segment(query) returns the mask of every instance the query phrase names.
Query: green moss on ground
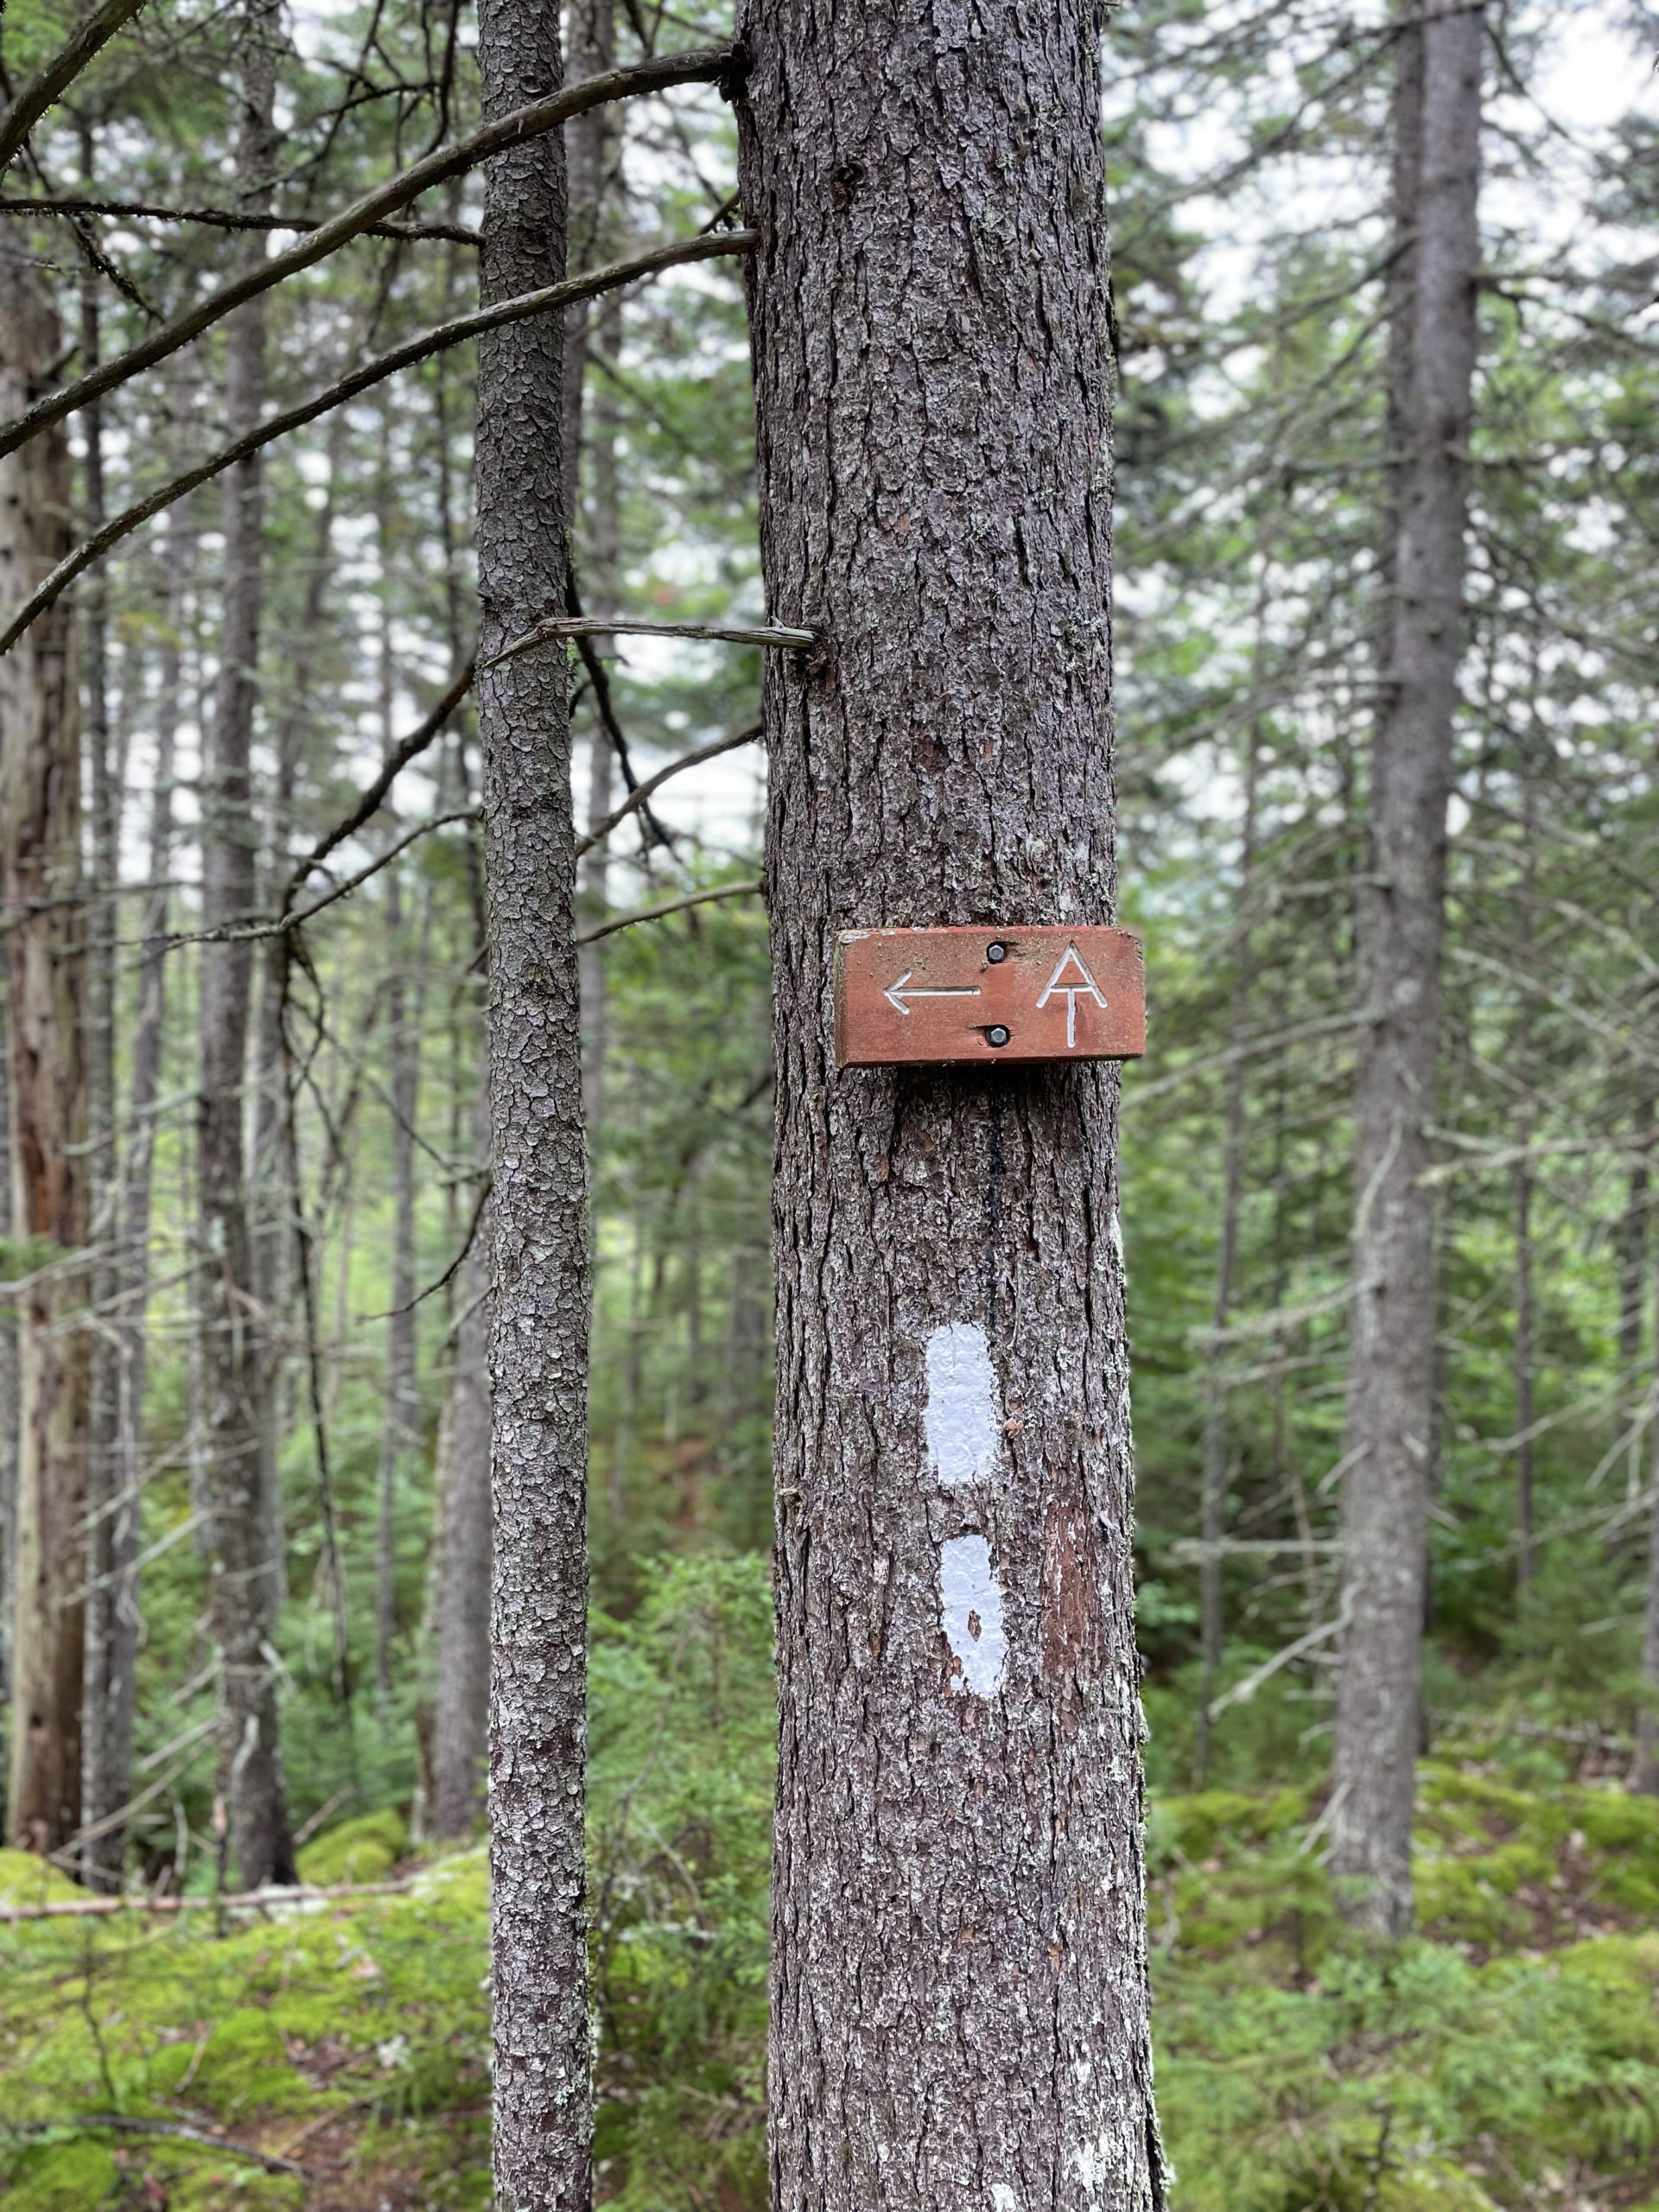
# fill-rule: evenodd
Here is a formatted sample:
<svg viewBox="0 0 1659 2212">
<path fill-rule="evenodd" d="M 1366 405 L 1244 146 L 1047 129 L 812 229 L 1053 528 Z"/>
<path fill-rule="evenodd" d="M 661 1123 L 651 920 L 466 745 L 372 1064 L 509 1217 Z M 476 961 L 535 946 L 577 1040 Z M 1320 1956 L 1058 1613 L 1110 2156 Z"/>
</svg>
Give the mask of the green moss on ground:
<svg viewBox="0 0 1659 2212">
<path fill-rule="evenodd" d="M 1491 1770 L 1426 1768 L 1418 1838 L 1421 1933 L 1392 1950 L 1355 1939 L 1333 1907 L 1317 1813 L 1305 1791 L 1217 1791 L 1154 1802 L 1147 1837 L 1160 2102 L 1184 2212 L 1522 2212 L 1567 2202 L 1627 2212 L 1659 2202 L 1659 1806 L 1616 1790 L 1560 1784 L 1529 1791 Z M 0 2192 L 10 2212 L 84 2212 L 165 2202 L 170 2212 L 368 2212 L 384 2202 L 464 2212 L 487 2203 L 487 1904 L 485 1854 L 477 1848 L 423 1867 L 407 1892 L 215 1915 L 0 1923 Z M 600 2202 L 632 2212 L 758 2211 L 766 2202 L 763 2118 L 767 1837 L 772 1772 L 768 1596 L 758 1561 L 705 1561 L 664 1567 L 650 1601 L 630 1623 L 595 1622 L 591 1798 L 595 1992 L 601 2027 L 597 2162 Z M 407 1847 L 395 1813 L 345 1821 L 307 1849 L 308 1878 L 381 1879 Z M 53 2126 L 109 2110 L 193 2126 L 208 2144 Z M 35 1862 L 0 1853 L 0 1895 L 43 1900 L 75 1892 Z M 251 2146 L 302 2164 L 306 2179 L 264 2172 L 241 2154 Z"/>
</svg>

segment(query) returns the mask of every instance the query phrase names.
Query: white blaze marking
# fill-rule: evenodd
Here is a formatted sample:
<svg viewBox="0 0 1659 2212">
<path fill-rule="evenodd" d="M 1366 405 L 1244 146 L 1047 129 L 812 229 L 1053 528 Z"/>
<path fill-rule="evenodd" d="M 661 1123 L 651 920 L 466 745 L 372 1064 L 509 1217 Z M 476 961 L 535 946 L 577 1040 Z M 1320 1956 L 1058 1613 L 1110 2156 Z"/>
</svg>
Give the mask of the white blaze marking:
<svg viewBox="0 0 1659 2212">
<path fill-rule="evenodd" d="M 990 2194 L 993 2212 L 1020 2212 L 1019 2200 L 1014 2189 L 1006 2183 L 992 2184 Z"/>
<path fill-rule="evenodd" d="M 943 1484 L 956 1485 L 985 1478 L 995 1471 L 1000 1446 L 1000 1411 L 998 1387 L 984 1332 L 976 1324 L 951 1323 L 932 1332 L 925 1353 L 928 1397 L 924 1417 L 930 1465 Z"/>
<path fill-rule="evenodd" d="M 1069 947 L 1036 1003 L 1039 1011 L 1058 991 L 1066 1001 L 1067 1025 L 1066 1044 L 1069 1050 L 1075 1047 L 1075 1015 L 1077 997 L 1090 995 L 1103 1011 L 1107 1010 L 1107 1002 L 1074 946 Z M 1071 979 L 1063 981 L 1070 969 L 1073 973 Z"/>
<path fill-rule="evenodd" d="M 1001 1687 L 1007 1656 L 1001 1589 L 991 1566 L 988 1544 L 982 1535 L 964 1535 L 946 1541 L 941 1547 L 941 1624 L 961 1672 L 952 1677 L 951 1694 L 964 1690 L 987 1699 Z"/>
</svg>

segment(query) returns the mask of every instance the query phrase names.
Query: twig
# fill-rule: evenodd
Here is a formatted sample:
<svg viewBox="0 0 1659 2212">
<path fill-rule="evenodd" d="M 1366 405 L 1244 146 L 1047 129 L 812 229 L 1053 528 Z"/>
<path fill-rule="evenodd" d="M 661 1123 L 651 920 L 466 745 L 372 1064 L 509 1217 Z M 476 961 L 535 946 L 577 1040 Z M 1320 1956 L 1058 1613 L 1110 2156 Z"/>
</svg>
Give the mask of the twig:
<svg viewBox="0 0 1659 2212">
<path fill-rule="evenodd" d="M 111 519 L 55 567 L 0 635 L 0 653 L 3 653 L 35 620 L 54 602 L 69 583 L 106 551 L 166 507 L 249 455 L 402 370 L 480 334 L 607 292 L 670 267 L 749 250 L 753 233 L 735 232 L 677 243 L 469 315 L 410 340 L 360 366 L 323 391 L 261 425 Z M 0 454 L 9 449 L 0 438 Z"/>
<path fill-rule="evenodd" d="M 483 665 L 492 670 L 547 643 L 561 639 L 580 639 L 620 634 L 727 642 L 794 651 L 809 650 L 817 642 L 812 631 L 772 624 L 759 626 L 698 622 L 664 622 L 585 616 L 549 616 Z M 715 233 L 716 238 L 750 238 L 753 232 Z"/>
<path fill-rule="evenodd" d="M 337 1791 L 293 1834 L 291 1840 L 292 1847 L 296 1850 L 308 1841 L 322 1827 L 331 1815 L 356 1794 L 354 1785 L 346 1784 Z"/>
<path fill-rule="evenodd" d="M 275 214 L 244 213 L 217 208 L 182 209 L 153 204 L 59 197 L 0 197 L 0 219 L 9 216 L 27 218 L 92 215 L 123 219 L 140 219 L 186 223 L 230 232 L 289 232 L 307 235 L 321 226 L 317 220 Z M 473 245 L 479 244 L 479 232 L 463 225 L 419 222 L 404 223 L 385 222 L 369 225 L 359 235 L 396 238 L 405 241 L 435 240 Z"/>
<path fill-rule="evenodd" d="M 418 839 L 442 827 L 480 819 L 480 810 L 474 806 L 434 817 L 415 826 L 362 868 L 304 907 L 290 912 L 274 920 L 231 924 L 207 931 L 174 934 L 161 941 L 168 950 L 192 944 L 258 941 L 276 938 L 298 929 L 327 907 L 350 894 L 385 868 Z"/>
<path fill-rule="evenodd" d="M 473 1249 L 493 1188 L 493 1179 L 486 1176 L 462 1245 L 443 1274 L 405 1304 L 379 1313 L 359 1316 L 359 1320 L 365 1322 L 389 1319 L 409 1313 L 445 1287 L 455 1276 Z"/>
<path fill-rule="evenodd" d="M 96 2114 L 20 2123 L 6 2123 L 9 2133 L 28 2136 L 44 2134 L 57 2129 L 118 2132 L 178 2139 L 251 2162 L 272 2173 L 304 2177 L 305 2169 L 300 2164 L 246 2144 L 181 2123 L 113 2114 Z"/>
<path fill-rule="evenodd" d="M 623 803 L 576 841 L 576 857 L 581 858 L 645 803 L 664 783 L 677 774 L 760 739 L 764 734 L 762 724 L 756 722 L 674 760 L 632 791 Z"/>
<path fill-rule="evenodd" d="M 1207 1707 L 1208 1717 L 1212 1721 L 1231 1705 L 1249 1701 L 1258 1688 L 1292 1661 L 1347 1627 L 1350 1616 L 1345 1605 L 1337 1618 L 1310 1630 L 1285 1647 L 1239 1682 L 1232 1686 Z"/>
<path fill-rule="evenodd" d="M 0 456 L 10 452 L 57 421 L 175 353 L 249 300 L 319 262 L 434 186 L 475 167 L 510 146 L 559 128 L 568 120 L 607 103 L 691 83 L 717 81 L 728 73 L 734 55 L 730 46 L 688 51 L 602 73 L 496 118 L 466 137 L 423 158 L 364 195 L 286 251 L 262 263 L 201 300 L 144 341 L 41 398 L 0 431 Z"/>
<path fill-rule="evenodd" d="M 616 713 L 607 671 L 590 636 L 578 638 L 578 650 L 591 685 L 597 715 L 611 742 L 630 797 L 639 791 L 639 781 L 632 764 L 628 740 Z M 578 618 L 583 613 L 575 570 L 573 564 L 567 570 L 566 614 Z M 652 840 L 671 850 L 674 841 L 648 805 L 644 808 L 644 821 Z"/>
<path fill-rule="evenodd" d="M 706 903 L 739 896 L 763 893 L 764 883 L 759 880 L 709 889 L 658 906 L 622 915 L 579 934 L 575 941 L 579 944 L 590 944 L 632 925 L 658 919 Z"/>
<path fill-rule="evenodd" d="M 104 5 L 85 19 L 65 46 L 35 74 L 16 96 L 0 124 L 0 169 L 9 165 L 22 146 L 35 123 L 115 34 L 137 13 L 143 0 L 104 0 Z"/>
<path fill-rule="evenodd" d="M 474 676 L 470 658 L 423 721 L 396 747 L 350 815 L 324 835 L 295 867 L 285 892 L 283 907 L 286 912 L 304 880 L 334 850 L 374 816 L 399 772 L 429 747 L 442 731 L 470 688 Z"/>
</svg>

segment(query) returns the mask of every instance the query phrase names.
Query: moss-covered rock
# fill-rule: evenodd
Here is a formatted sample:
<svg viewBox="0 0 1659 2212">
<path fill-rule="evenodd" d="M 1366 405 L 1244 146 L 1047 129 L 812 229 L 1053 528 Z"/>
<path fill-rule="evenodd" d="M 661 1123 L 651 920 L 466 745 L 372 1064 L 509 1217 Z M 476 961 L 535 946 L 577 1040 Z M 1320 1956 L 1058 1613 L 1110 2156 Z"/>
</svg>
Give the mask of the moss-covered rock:
<svg viewBox="0 0 1659 2212">
<path fill-rule="evenodd" d="M 303 1847 L 298 1854 L 297 1867 L 302 1881 L 321 1886 L 377 1881 L 384 1878 L 409 1849 L 408 1825 L 396 1808 L 386 1808 L 339 1823 Z"/>
</svg>

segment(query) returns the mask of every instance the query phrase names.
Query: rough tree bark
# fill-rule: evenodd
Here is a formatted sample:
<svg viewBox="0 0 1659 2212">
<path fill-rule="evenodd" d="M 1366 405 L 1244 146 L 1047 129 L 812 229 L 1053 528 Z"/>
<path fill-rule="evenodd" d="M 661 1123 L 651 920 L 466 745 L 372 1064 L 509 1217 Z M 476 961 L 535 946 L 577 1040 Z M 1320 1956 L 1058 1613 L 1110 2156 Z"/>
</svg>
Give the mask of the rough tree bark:
<svg viewBox="0 0 1659 2212">
<path fill-rule="evenodd" d="M 281 1573 L 263 1476 L 270 1400 L 268 1359 L 253 1272 L 244 1119 L 252 945 L 232 939 L 201 946 L 198 1149 L 201 1250 L 198 1285 L 212 1620 L 220 1664 L 219 1792 L 228 1817 L 227 1838 L 245 1889 L 296 1878 L 277 1730 L 277 1672 L 272 1644 Z M 224 613 L 209 760 L 202 780 L 202 918 L 209 931 L 247 918 L 257 906 L 257 828 L 251 772 L 261 599 L 261 485 L 258 457 L 239 464 L 225 479 Z M 248 0 L 242 23 L 238 202 L 257 210 L 268 204 L 276 156 L 272 117 L 280 34 L 276 0 Z M 226 321 L 226 416 L 232 435 L 259 419 L 264 378 L 264 302 L 257 298 Z"/>
<path fill-rule="evenodd" d="M 1654 1415 L 1649 1432 L 1649 1534 L 1642 1664 L 1643 1696 L 1637 1714 L 1635 1756 L 1630 1779 L 1631 1789 L 1643 1794 L 1659 1795 L 1659 1325 L 1656 1322 L 1653 1357 Z M 1659 1299 L 1659 1284 L 1656 1284 L 1656 1297 Z"/>
<path fill-rule="evenodd" d="M 493 334 L 479 345 L 476 449 L 480 704 L 486 873 L 497 1306 L 492 1336 L 493 1529 L 490 1760 L 495 2189 L 503 2212 L 586 2208 L 591 2191 L 591 2047 L 588 2011 L 583 1826 L 588 1563 L 585 1510 L 589 1297 L 567 668 L 558 650 L 528 655 L 492 670 L 490 659 L 530 622 L 567 604 L 561 320 L 543 317 Z M 565 176 L 562 143 L 551 134 L 500 155 L 487 165 L 479 275 L 483 302 L 560 281 L 565 258 Z M 482 0 L 478 54 L 486 118 L 557 87 L 561 76 L 557 10 L 543 0 Z"/>
<path fill-rule="evenodd" d="M 10 1837 L 38 1852 L 60 1848 L 79 1826 L 88 1398 L 86 1332 L 66 1325 L 86 1297 L 80 1266 L 88 1224 L 84 950 L 80 918 L 73 906 L 45 904 L 8 933 L 13 1235 L 32 1244 L 30 1289 L 18 1300 L 18 1453 L 14 1560 L 13 1705 L 8 1804 Z M 70 614 L 55 611 L 0 662 L 0 876 L 9 914 L 72 895 L 80 884 L 80 734 Z M 69 548 L 71 506 L 67 442 L 60 428 L 0 461 L 0 601 L 15 608 Z M 36 395 L 60 350 L 60 327 L 21 238 L 0 253 L 0 404 L 16 414 Z M 41 1268 L 49 1245 L 64 1263 Z"/>
<path fill-rule="evenodd" d="M 1382 701 L 1374 740 L 1370 808 L 1371 855 L 1357 914 L 1362 1001 L 1369 1013 L 1357 1090 L 1352 1309 L 1342 1521 L 1344 1628 L 1336 1728 L 1332 1861 L 1355 1916 L 1385 1935 L 1403 1933 L 1412 1916 L 1410 1845 L 1417 1752 L 1435 1327 L 1433 1194 L 1420 1179 L 1429 1164 L 1438 1058 L 1447 810 L 1464 601 L 1468 467 L 1474 364 L 1483 25 L 1481 10 L 1459 0 L 1415 2 L 1396 25 L 1395 225 L 1388 443 L 1391 478 L 1382 652 Z"/>
<path fill-rule="evenodd" d="M 16 1712 L 13 1700 L 14 1571 L 16 1545 L 19 1429 L 17 1328 L 10 1308 L 0 1313 L 0 1715 L 5 1716 L 8 1742 Z M 13 1234 L 11 1151 L 10 994 L 0 994 L 0 1242 L 10 1248 Z M 9 1836 L 10 1755 L 0 1758 L 0 1837 Z"/>
<path fill-rule="evenodd" d="M 1111 457 L 1097 6 L 1090 0 L 1005 0 L 969 14 L 922 0 L 752 0 L 741 18 L 747 73 L 739 104 L 744 219 L 761 233 L 750 288 L 764 568 L 772 613 L 821 632 L 820 658 L 769 656 L 766 680 L 777 1094 L 777 1597 L 781 1738 L 774 1839 L 770 2099 L 773 2205 L 830 2212 L 1067 2212 L 1157 2205 L 1164 2182 L 1153 2115 L 1141 1853 L 1141 1721 L 1132 1617 L 1131 1469 L 1122 1249 L 1116 1207 L 1115 1070 L 835 1071 L 830 972 L 836 932 L 850 925 L 1103 922 L 1115 902 L 1109 626 Z"/>
</svg>

